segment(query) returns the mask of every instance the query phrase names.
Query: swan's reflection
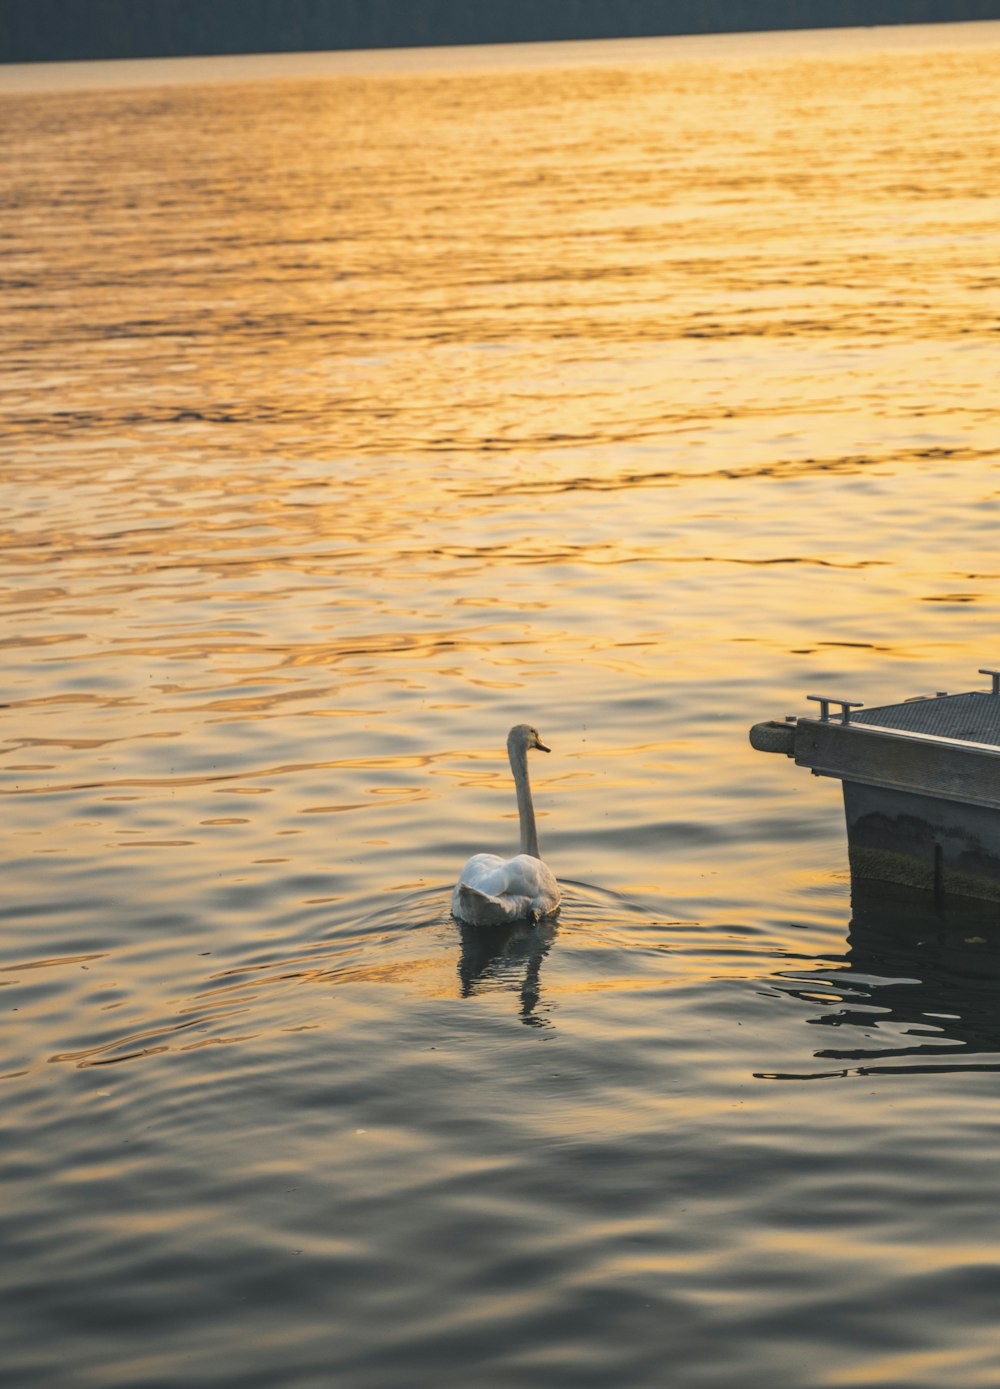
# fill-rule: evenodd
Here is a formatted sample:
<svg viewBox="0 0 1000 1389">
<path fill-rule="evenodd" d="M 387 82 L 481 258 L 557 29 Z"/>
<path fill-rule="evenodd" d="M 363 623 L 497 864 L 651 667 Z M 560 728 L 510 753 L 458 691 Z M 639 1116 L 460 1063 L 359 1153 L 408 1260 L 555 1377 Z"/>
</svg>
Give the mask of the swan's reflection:
<svg viewBox="0 0 1000 1389">
<path fill-rule="evenodd" d="M 525 1025 L 539 1027 L 552 1025 L 549 1019 L 539 1014 L 544 1008 L 540 978 L 542 963 L 557 934 L 557 922 L 549 918 L 537 923 L 519 922 L 496 926 L 474 926 L 458 922 L 461 946 L 458 964 L 460 991 L 463 998 L 490 991 L 509 991 L 519 993 L 519 1017 Z"/>
<path fill-rule="evenodd" d="M 818 1027 L 842 1030 L 843 1042 L 814 1052 L 816 1058 L 854 1063 L 850 1068 L 869 1074 L 884 1070 L 898 1071 L 1000 1069 L 1000 913 L 995 905 L 972 903 L 940 909 L 921 895 L 905 898 L 898 892 L 856 885 L 852 899 L 853 915 L 845 955 L 781 981 L 781 988 L 812 1005 L 821 999 L 835 1006 L 808 1020 Z"/>
</svg>

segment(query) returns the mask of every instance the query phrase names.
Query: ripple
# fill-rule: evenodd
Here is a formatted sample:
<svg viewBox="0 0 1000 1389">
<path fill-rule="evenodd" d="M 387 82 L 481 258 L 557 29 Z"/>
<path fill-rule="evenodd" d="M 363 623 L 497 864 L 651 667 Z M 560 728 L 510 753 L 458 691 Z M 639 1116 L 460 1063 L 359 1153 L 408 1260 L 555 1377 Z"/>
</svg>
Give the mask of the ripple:
<svg viewBox="0 0 1000 1389">
<path fill-rule="evenodd" d="M 144 85 L 5 96 L 6 465 L 0 487 L 5 867 L 0 1002 L 4 1011 L 5 1371 L 17 1384 L 266 1386 L 613 1385 L 712 1384 L 969 1386 L 988 1382 L 994 1361 L 996 924 L 851 899 L 837 788 L 749 750 L 747 725 L 800 707 L 804 689 L 848 688 L 870 705 L 968 682 L 995 640 L 996 346 L 995 35 L 897 30 L 811 39 L 720 40 L 541 67 L 484 51 L 433 71 Z M 518 842 L 504 731 L 528 718 L 555 748 L 532 783 L 545 852 L 566 888 L 558 920 L 476 933 L 450 919 L 448 884 L 472 849 Z"/>
</svg>

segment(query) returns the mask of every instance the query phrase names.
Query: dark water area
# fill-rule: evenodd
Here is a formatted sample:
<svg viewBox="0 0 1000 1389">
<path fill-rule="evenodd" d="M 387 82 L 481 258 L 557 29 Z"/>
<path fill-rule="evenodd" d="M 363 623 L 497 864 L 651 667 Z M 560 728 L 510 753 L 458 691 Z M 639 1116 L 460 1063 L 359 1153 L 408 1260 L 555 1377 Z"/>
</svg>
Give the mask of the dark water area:
<svg viewBox="0 0 1000 1389">
<path fill-rule="evenodd" d="M 0 506 L 2 901 L 0 908 L 0 1084 L 2 1088 L 0 1350 L 8 1384 L 79 1389 L 448 1386 L 976 1389 L 997 1383 L 1000 921 L 990 911 L 938 913 L 922 899 L 851 893 L 838 785 L 749 749 L 749 724 L 806 710 L 807 692 L 878 702 L 976 686 L 998 660 L 996 359 L 1000 313 L 1000 35 L 984 26 L 900 38 L 844 33 L 827 51 L 807 41 L 513 54 L 392 71 L 207 73 L 204 65 L 49 75 L 0 92 L 0 261 L 5 307 Z M 516 808 L 503 738 L 521 720 L 536 724 L 553 753 L 530 763 L 542 851 L 565 891 L 557 920 L 482 932 L 451 919 L 450 888 L 470 852 L 517 848 Z"/>
</svg>

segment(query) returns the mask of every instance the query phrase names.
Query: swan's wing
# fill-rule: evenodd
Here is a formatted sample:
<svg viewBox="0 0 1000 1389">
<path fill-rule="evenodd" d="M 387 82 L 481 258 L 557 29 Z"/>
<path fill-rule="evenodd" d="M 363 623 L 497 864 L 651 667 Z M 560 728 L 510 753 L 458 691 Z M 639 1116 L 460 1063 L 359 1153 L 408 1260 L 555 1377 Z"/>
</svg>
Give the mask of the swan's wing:
<svg viewBox="0 0 1000 1389">
<path fill-rule="evenodd" d="M 492 896 L 536 897 L 541 892 L 559 891 L 553 874 L 541 860 L 523 854 L 504 860 L 495 855 L 483 853 L 475 855 L 465 864 L 459 878 L 459 883 Z"/>
<path fill-rule="evenodd" d="M 544 916 L 554 912 L 559 903 L 560 893 L 555 877 L 544 863 L 530 855 L 519 855 L 506 861 L 492 854 L 481 854 L 473 856 L 465 865 L 453 894 L 452 911 L 458 918 L 478 924 L 491 924 L 533 916 Z"/>
<path fill-rule="evenodd" d="M 502 891 L 504 879 L 503 872 L 507 862 L 496 855 L 486 853 L 473 855 L 466 863 L 459 876 L 458 884 L 489 895 L 496 895 Z"/>
<path fill-rule="evenodd" d="M 502 864 L 507 885 L 507 891 L 513 895 L 529 897 L 533 900 L 541 899 L 550 900 L 553 907 L 559 902 L 560 893 L 555 876 L 544 862 L 530 855 L 520 854 Z"/>
<path fill-rule="evenodd" d="M 460 921 L 476 926 L 496 926 L 511 923 L 527 917 L 532 909 L 528 899 L 489 895 L 459 881 L 454 889 L 451 904 L 452 914 Z"/>
</svg>

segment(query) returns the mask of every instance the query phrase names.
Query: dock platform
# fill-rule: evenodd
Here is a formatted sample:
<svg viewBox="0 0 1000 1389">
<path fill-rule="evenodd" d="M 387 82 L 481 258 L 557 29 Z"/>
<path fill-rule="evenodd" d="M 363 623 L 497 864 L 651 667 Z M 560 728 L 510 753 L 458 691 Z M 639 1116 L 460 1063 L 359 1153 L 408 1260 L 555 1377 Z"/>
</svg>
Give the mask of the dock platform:
<svg viewBox="0 0 1000 1389">
<path fill-rule="evenodd" d="M 852 879 L 894 884 L 932 893 L 939 900 L 952 897 L 1000 902 L 1000 672 L 988 670 L 993 690 L 920 697 L 869 709 L 857 702 L 824 696 L 808 696 L 819 705 L 816 717 L 797 717 L 757 724 L 750 731 L 750 744 L 760 751 L 783 753 L 815 774 L 842 780 Z"/>
</svg>

